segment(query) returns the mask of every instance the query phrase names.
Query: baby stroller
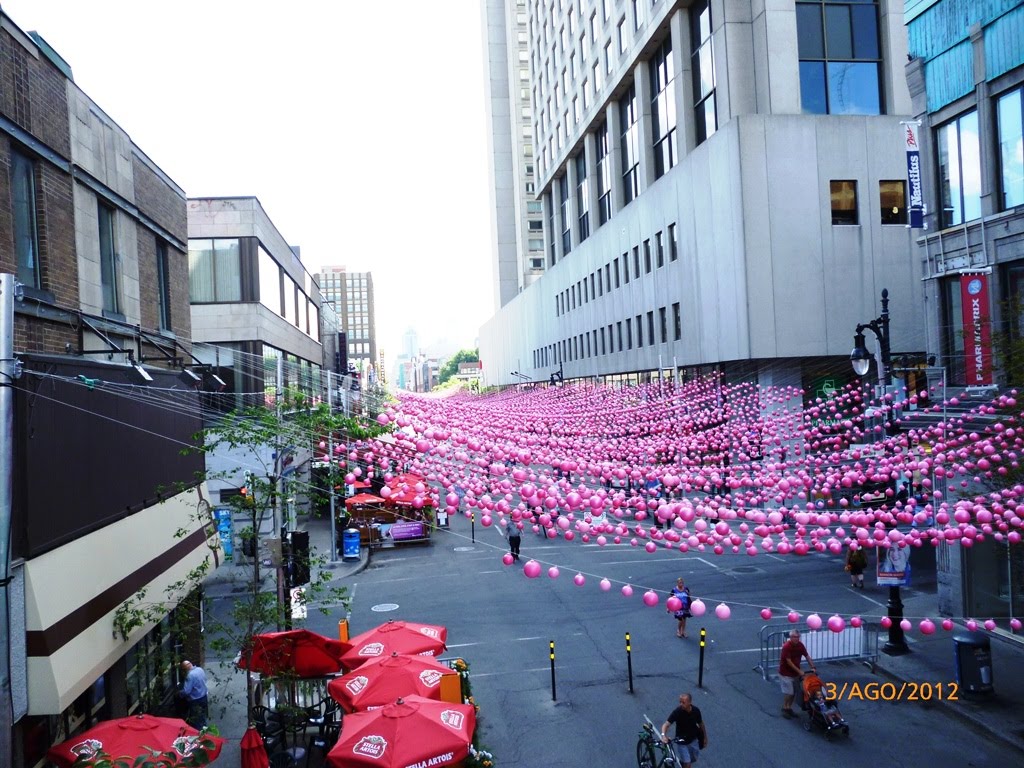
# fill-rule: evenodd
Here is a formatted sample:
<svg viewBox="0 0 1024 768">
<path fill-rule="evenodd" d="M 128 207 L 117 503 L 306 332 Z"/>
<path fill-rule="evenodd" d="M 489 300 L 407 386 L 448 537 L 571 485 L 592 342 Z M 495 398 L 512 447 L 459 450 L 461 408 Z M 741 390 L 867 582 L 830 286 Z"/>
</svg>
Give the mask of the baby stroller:
<svg viewBox="0 0 1024 768">
<path fill-rule="evenodd" d="M 830 739 L 834 733 L 842 732 L 845 736 L 849 736 L 850 729 L 838 708 L 836 698 L 826 698 L 826 690 L 820 678 L 815 674 L 809 674 L 803 677 L 802 683 L 803 697 L 801 706 L 807 713 L 807 720 L 803 723 L 805 731 L 810 731 L 815 727 L 820 727 L 824 730 L 826 739 Z"/>
</svg>

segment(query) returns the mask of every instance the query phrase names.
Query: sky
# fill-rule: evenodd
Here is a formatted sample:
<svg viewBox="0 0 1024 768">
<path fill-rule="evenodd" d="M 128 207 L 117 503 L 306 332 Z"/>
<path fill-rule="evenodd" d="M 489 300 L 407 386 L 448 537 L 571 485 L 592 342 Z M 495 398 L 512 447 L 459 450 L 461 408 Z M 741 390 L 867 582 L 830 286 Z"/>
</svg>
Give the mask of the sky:
<svg viewBox="0 0 1024 768">
<path fill-rule="evenodd" d="M 412 326 L 423 349 L 440 346 L 453 350 L 475 346 L 480 326 L 494 314 L 481 20 L 478 0 L 368 2 L 353 0 L 85 0 L 0 0 L 0 6 L 24 31 L 37 31 L 71 66 L 76 82 L 189 197 L 256 196 L 288 243 L 299 246 L 305 267 L 314 275 L 322 264 L 373 272 L 378 342 L 389 361 L 400 351 L 401 335 Z"/>
</svg>

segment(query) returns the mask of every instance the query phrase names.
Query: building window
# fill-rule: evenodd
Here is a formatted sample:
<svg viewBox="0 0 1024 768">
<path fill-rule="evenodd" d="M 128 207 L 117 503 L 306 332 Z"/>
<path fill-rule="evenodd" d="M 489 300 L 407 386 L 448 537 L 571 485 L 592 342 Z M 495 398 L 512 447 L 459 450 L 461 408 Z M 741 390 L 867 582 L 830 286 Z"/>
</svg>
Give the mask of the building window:
<svg viewBox="0 0 1024 768">
<path fill-rule="evenodd" d="M 998 135 L 1001 178 L 1002 210 L 1006 210 L 1024 204 L 1024 137 L 1022 113 L 1024 90 L 1018 89 L 999 98 L 997 105 Z"/>
<path fill-rule="evenodd" d="M 650 239 L 643 241 L 643 249 L 645 273 L 650 273 L 652 270 L 652 257 Z"/>
<path fill-rule="evenodd" d="M 192 303 L 237 302 L 241 300 L 240 259 L 239 239 L 189 240 L 189 277 L 190 299 Z"/>
<path fill-rule="evenodd" d="M 665 262 L 664 257 L 663 233 L 659 231 L 655 236 L 655 241 L 656 263 L 658 268 L 663 267 Z"/>
<path fill-rule="evenodd" d="M 678 163 L 678 153 L 676 147 L 676 116 L 673 71 L 673 55 L 671 47 L 671 40 L 667 38 L 649 62 L 651 88 L 653 95 L 651 105 L 653 145 L 655 164 L 655 175 L 658 179 Z"/>
<path fill-rule="evenodd" d="M 679 341 L 681 338 L 681 306 L 679 302 L 672 304 L 673 318 L 673 336 L 675 341 Z"/>
<path fill-rule="evenodd" d="M 647 312 L 647 321 L 648 331 L 647 336 L 649 345 L 652 345 L 656 343 L 655 336 L 655 322 L 653 310 Z"/>
<path fill-rule="evenodd" d="M 632 250 L 633 262 L 633 274 L 634 278 L 639 278 L 641 273 L 640 263 L 639 246 L 634 246 Z"/>
<path fill-rule="evenodd" d="M 617 335 L 617 346 L 619 352 L 623 351 L 624 347 L 623 342 L 623 325 L 622 321 L 617 321 L 616 325 Z"/>
<path fill-rule="evenodd" d="M 612 65 L 611 42 L 609 41 L 604 48 L 604 52 L 605 74 L 610 75 L 612 71 Z"/>
<path fill-rule="evenodd" d="M 598 126 L 595 136 L 596 140 L 597 162 L 599 218 L 599 225 L 606 223 L 611 217 L 611 189 L 612 185 L 611 170 L 611 163 L 609 155 L 609 128 L 606 120 Z"/>
<path fill-rule="evenodd" d="M 832 225 L 858 225 L 857 196 L 857 188 L 856 181 L 850 180 L 834 180 L 830 182 L 831 206 Z"/>
<path fill-rule="evenodd" d="M 155 244 L 156 254 L 157 292 L 159 328 L 163 330 L 171 330 L 172 326 L 171 319 L 170 286 L 168 251 L 166 243 L 157 238 Z"/>
<path fill-rule="evenodd" d="M 41 270 L 39 260 L 38 229 L 36 201 L 35 162 L 28 157 L 12 149 L 10 175 L 16 272 L 18 282 L 33 288 L 41 288 Z"/>
<path fill-rule="evenodd" d="M 562 243 L 562 251 L 563 257 L 570 253 L 572 245 L 571 240 L 571 228 L 569 218 L 569 188 L 567 175 L 563 175 L 559 180 L 560 220 L 562 227 L 561 231 Z"/>
<path fill-rule="evenodd" d="M 589 181 L 587 175 L 587 168 L 585 151 L 581 151 L 575 159 L 577 182 L 576 194 L 577 198 L 578 222 L 578 237 L 580 242 L 584 241 L 589 235 Z"/>
<path fill-rule="evenodd" d="M 548 202 L 549 211 L 548 228 L 547 227 L 549 253 L 548 257 L 549 266 L 554 266 L 556 262 L 555 233 L 556 231 L 554 225 L 555 219 L 553 195 L 547 194 L 546 198 Z"/>
<path fill-rule="evenodd" d="M 629 317 L 625 320 L 626 340 L 626 349 L 630 351 L 633 347 L 632 336 L 632 321 Z"/>
<path fill-rule="evenodd" d="M 614 262 L 614 285 L 616 289 L 620 287 L 620 277 L 619 260 L 617 257 Z"/>
<path fill-rule="evenodd" d="M 676 225 L 673 223 L 668 226 L 669 261 L 674 263 L 678 258 L 678 253 L 676 235 Z"/>
<path fill-rule="evenodd" d="M 641 349 L 644 345 L 643 323 L 642 325 L 643 315 L 635 315 L 635 326 L 637 342 L 637 347 Z"/>
<path fill-rule="evenodd" d="M 627 36 L 625 26 L 625 20 L 624 18 L 619 21 L 617 29 L 618 52 L 621 55 L 625 54 L 627 47 Z"/>
<path fill-rule="evenodd" d="M 833 0 L 804 1 L 796 2 L 802 112 L 817 114 L 881 114 L 881 61 L 878 25 L 877 0 L 861 0 L 853 2 L 837 2 Z"/>
<path fill-rule="evenodd" d="M 631 84 L 626 94 L 619 102 L 620 112 L 620 147 L 623 171 L 622 176 L 623 202 L 625 206 L 639 195 L 639 159 L 640 155 L 636 92 L 635 84 Z"/>
<path fill-rule="evenodd" d="M 881 224 L 885 225 L 889 224 L 894 225 L 907 224 L 906 195 L 906 182 L 902 180 L 881 180 L 879 183 Z"/>
<path fill-rule="evenodd" d="M 942 126 L 937 129 L 937 141 L 940 193 L 942 204 L 942 226 L 947 227 L 981 217 L 981 179 L 978 116 L 976 111 L 972 111 Z"/>
<path fill-rule="evenodd" d="M 99 239 L 101 282 L 103 301 L 103 310 L 120 315 L 121 311 L 120 276 L 118 270 L 116 247 L 115 212 L 113 208 L 101 202 L 98 203 Z"/>
<path fill-rule="evenodd" d="M 624 281 L 627 285 L 630 281 L 629 258 L 628 252 L 622 254 L 622 260 L 624 277 Z"/>
<path fill-rule="evenodd" d="M 661 343 L 665 343 L 668 341 L 667 336 L 667 311 L 666 307 L 661 307 L 659 310 L 659 316 L 660 338 Z"/>
<path fill-rule="evenodd" d="M 611 8 L 613 0 L 602 0 L 602 17 L 604 22 L 606 22 L 610 19 L 611 13 Z"/>
<path fill-rule="evenodd" d="M 715 90 L 716 84 L 713 47 L 711 10 L 708 0 L 699 0 L 690 7 L 689 13 L 691 38 L 693 90 L 695 126 L 695 143 L 700 144 L 715 133 L 717 129 L 717 115 Z"/>
<path fill-rule="evenodd" d="M 639 30 L 643 24 L 644 20 L 644 11 L 642 3 L 643 0 L 632 0 L 632 13 L 634 25 L 634 30 Z"/>
</svg>

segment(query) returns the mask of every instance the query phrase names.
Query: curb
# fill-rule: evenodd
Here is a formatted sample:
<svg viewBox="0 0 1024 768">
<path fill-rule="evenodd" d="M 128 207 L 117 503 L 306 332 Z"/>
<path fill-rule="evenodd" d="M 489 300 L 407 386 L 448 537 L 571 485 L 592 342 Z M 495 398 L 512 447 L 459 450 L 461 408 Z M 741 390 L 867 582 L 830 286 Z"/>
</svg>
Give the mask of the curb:
<svg viewBox="0 0 1024 768">
<path fill-rule="evenodd" d="M 1010 738 L 1008 734 L 993 728 L 990 722 L 991 718 L 987 719 L 973 714 L 947 700 L 943 699 L 937 701 L 943 712 L 964 723 L 985 732 L 1005 745 L 1009 746 L 1018 751 L 1024 751 L 1024 743 Z M 882 666 L 876 662 L 875 669 L 884 676 L 895 682 L 904 683 L 912 682 L 899 674 Z"/>
</svg>

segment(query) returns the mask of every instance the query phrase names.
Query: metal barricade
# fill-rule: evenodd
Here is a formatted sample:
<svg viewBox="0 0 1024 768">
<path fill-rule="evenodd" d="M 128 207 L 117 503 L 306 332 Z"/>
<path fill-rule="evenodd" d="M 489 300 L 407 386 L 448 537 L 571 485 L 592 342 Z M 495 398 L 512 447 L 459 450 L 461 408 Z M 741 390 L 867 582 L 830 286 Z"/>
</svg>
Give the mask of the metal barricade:
<svg viewBox="0 0 1024 768">
<path fill-rule="evenodd" d="M 815 630 L 801 629 L 801 639 L 814 663 L 833 661 L 861 661 L 869 665 L 873 673 L 879 654 L 880 624 L 864 622 L 860 627 L 853 627 L 848 624 L 842 632 L 836 633 L 826 629 Z M 760 658 L 756 670 L 761 672 L 763 679 L 767 680 L 769 676 L 776 674 L 780 663 L 781 648 L 796 625 L 787 624 L 764 625 L 759 632 Z"/>
</svg>

